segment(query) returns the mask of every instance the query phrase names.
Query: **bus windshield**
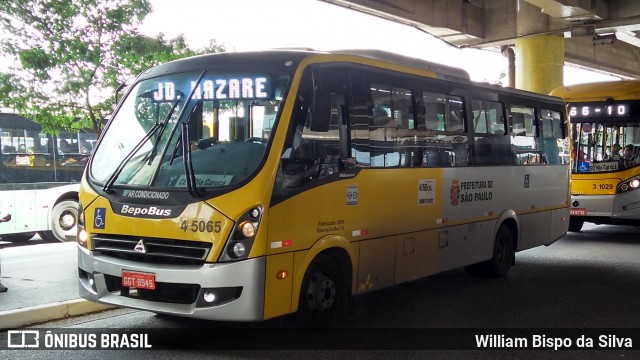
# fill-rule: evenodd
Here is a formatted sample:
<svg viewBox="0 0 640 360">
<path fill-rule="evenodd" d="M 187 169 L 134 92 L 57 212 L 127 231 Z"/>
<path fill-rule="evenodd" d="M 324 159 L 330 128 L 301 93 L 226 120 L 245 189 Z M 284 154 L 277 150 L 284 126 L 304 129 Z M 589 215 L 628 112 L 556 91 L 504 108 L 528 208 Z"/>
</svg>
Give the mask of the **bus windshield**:
<svg viewBox="0 0 640 360">
<path fill-rule="evenodd" d="M 235 185 L 245 181 L 256 172 L 263 160 L 281 103 L 284 89 L 288 78 L 284 75 L 261 72 L 188 72 L 147 79 L 135 84 L 109 125 L 109 129 L 96 150 L 90 169 L 90 174 L 96 182 L 103 183 L 106 187 L 122 185 L 167 188 L 188 188 L 190 184 L 199 188 L 216 188 Z"/>
<path fill-rule="evenodd" d="M 571 124 L 574 143 L 574 154 L 573 172 L 582 173 L 606 172 L 617 171 L 637 166 L 640 162 L 640 123 L 634 122 L 578 122 Z"/>
</svg>

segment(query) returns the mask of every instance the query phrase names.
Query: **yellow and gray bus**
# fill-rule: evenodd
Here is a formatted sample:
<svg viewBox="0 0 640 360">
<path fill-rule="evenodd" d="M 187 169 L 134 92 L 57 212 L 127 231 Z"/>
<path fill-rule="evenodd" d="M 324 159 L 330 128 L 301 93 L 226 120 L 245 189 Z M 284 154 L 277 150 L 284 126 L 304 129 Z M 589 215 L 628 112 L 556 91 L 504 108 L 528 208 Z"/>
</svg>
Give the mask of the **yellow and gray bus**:
<svg viewBox="0 0 640 360">
<path fill-rule="evenodd" d="M 567 233 L 569 212 L 569 166 L 561 159 L 568 132 L 564 103 L 559 98 L 471 82 L 466 71 L 380 51 L 352 50 L 329 52 L 277 50 L 260 52 L 215 54 L 174 61 L 147 70 L 132 84 L 103 133 L 81 184 L 81 227 L 78 235 L 80 296 L 92 301 L 181 316 L 221 320 L 255 321 L 297 312 L 304 321 L 324 321 L 342 313 L 350 297 L 460 267 L 474 273 L 498 277 L 508 274 L 518 251 L 552 243 Z"/>
<path fill-rule="evenodd" d="M 572 174 L 570 220 L 569 231 L 580 231 L 584 223 L 637 225 L 640 218 L 640 192 L 636 191 L 640 186 L 640 106 L 640 81 L 634 80 L 600 82 L 555 88 L 552 94 L 565 99 L 571 124 L 572 152 Z"/>
</svg>

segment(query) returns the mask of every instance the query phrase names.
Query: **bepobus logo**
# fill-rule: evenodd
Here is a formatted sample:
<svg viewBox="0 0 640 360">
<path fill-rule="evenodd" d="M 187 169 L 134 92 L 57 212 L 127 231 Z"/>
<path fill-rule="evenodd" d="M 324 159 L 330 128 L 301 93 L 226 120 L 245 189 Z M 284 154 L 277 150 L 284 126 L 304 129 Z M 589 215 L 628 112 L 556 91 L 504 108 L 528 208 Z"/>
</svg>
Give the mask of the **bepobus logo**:
<svg viewBox="0 0 640 360">
<path fill-rule="evenodd" d="M 156 204 L 157 205 L 147 204 L 128 204 L 115 202 L 111 202 L 111 210 L 117 215 L 139 218 L 160 219 L 169 218 L 177 216 L 184 211 L 186 205 L 173 206 Z"/>
<path fill-rule="evenodd" d="M 124 215 L 131 215 L 135 217 L 138 216 L 150 216 L 167 217 L 171 216 L 171 209 L 165 209 L 153 206 L 147 207 L 141 207 L 128 205 L 124 204 L 119 212 Z"/>
<path fill-rule="evenodd" d="M 39 331 L 35 330 L 11 330 L 7 332 L 7 333 L 8 348 L 38 348 L 40 345 L 40 336 Z"/>
</svg>

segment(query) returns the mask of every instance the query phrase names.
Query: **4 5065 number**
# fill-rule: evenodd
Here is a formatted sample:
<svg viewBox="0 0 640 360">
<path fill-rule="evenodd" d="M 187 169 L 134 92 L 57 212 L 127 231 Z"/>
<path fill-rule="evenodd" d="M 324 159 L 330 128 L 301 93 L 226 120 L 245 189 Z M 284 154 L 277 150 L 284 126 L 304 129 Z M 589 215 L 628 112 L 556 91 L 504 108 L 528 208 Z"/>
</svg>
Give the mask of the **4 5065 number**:
<svg viewBox="0 0 640 360">
<path fill-rule="evenodd" d="M 193 220 L 182 220 L 180 228 L 184 232 L 190 231 L 193 232 L 209 232 L 209 233 L 213 232 L 217 233 L 221 232 L 221 221 L 215 221 Z"/>
</svg>

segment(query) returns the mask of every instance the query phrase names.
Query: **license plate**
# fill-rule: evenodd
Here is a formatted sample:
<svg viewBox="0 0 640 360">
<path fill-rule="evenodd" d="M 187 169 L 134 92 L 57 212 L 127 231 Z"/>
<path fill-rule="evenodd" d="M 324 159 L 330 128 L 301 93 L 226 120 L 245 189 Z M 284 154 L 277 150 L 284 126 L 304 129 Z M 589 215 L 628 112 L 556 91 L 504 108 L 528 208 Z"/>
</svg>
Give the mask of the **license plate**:
<svg viewBox="0 0 640 360">
<path fill-rule="evenodd" d="M 143 289 L 151 290 L 155 290 L 155 278 L 154 274 L 146 273 L 123 271 L 122 276 L 122 285 L 123 287 Z"/>
<path fill-rule="evenodd" d="M 586 216 L 587 214 L 587 209 L 585 208 L 570 208 L 570 215 L 573 216 Z"/>
</svg>

